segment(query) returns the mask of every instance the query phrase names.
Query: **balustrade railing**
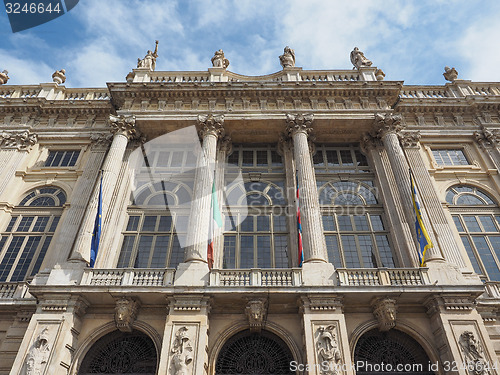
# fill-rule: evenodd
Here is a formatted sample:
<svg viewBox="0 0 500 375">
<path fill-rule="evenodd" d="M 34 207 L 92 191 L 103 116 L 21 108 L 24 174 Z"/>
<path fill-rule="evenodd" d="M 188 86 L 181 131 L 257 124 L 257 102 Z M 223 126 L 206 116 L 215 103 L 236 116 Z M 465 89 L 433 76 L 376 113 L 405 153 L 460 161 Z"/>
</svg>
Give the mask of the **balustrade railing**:
<svg viewBox="0 0 500 375">
<path fill-rule="evenodd" d="M 299 286 L 302 284 L 301 271 L 298 267 L 291 269 L 236 269 L 212 270 L 210 277 L 210 286 L 217 286 L 232 287 L 249 286 L 278 287 Z"/>
<path fill-rule="evenodd" d="M 400 269 L 338 269 L 337 272 L 340 286 L 377 286 L 381 285 L 394 286 L 403 286 L 426 285 L 430 283 L 426 269 L 398 268 Z"/>
<path fill-rule="evenodd" d="M 173 284 L 175 272 L 175 269 L 93 269 L 91 270 L 86 270 L 82 279 L 81 285 L 108 286 L 168 286 Z"/>
<path fill-rule="evenodd" d="M 17 283 L 0 283 L 0 300 L 11 299 L 15 299 L 26 298 L 31 297 L 28 291 L 28 287 L 26 282 L 21 282 Z"/>
</svg>

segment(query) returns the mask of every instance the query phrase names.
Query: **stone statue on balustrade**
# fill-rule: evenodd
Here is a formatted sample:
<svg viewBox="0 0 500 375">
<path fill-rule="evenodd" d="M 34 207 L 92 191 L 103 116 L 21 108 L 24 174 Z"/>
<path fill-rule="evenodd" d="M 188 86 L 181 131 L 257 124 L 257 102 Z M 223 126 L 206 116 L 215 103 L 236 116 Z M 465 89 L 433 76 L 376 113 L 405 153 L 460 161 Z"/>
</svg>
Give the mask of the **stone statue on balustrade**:
<svg viewBox="0 0 500 375">
<path fill-rule="evenodd" d="M 295 54 L 293 49 L 292 49 L 288 46 L 287 45 L 284 49 L 284 54 L 279 56 L 281 66 L 284 68 L 290 67 L 294 67 L 295 65 Z"/>
<path fill-rule="evenodd" d="M 138 58 L 137 68 L 146 68 L 152 70 L 150 71 L 154 71 L 156 66 L 156 59 L 158 56 L 157 52 L 158 50 L 158 40 L 156 40 L 156 43 L 154 53 L 150 50 L 148 50 L 146 56 L 142 59 Z"/>
<path fill-rule="evenodd" d="M 8 71 L 6 70 L 2 70 L 4 71 L 0 72 L 0 85 L 5 84 L 6 84 L 9 79 L 8 75 Z"/>
<path fill-rule="evenodd" d="M 225 58 L 224 53 L 222 49 L 217 50 L 219 51 L 215 51 L 214 55 L 211 60 L 213 67 L 218 68 L 222 68 L 226 69 L 229 65 L 230 64 L 229 59 Z"/>
<path fill-rule="evenodd" d="M 457 70 L 453 67 L 451 68 L 447 66 L 444 68 L 445 72 L 444 71 L 443 75 L 447 81 L 453 82 L 454 81 L 458 78 L 458 74 Z"/>
<path fill-rule="evenodd" d="M 62 70 L 56 71 L 54 72 L 52 76 L 53 82 L 59 85 L 62 84 L 64 84 L 66 80 L 65 69 L 60 69 Z"/>
<path fill-rule="evenodd" d="M 355 46 L 353 50 L 350 54 L 350 59 L 353 65 L 354 65 L 354 69 L 359 69 L 363 67 L 369 67 L 372 65 L 372 61 L 368 59 L 365 57 L 363 52 L 361 51 L 356 47 Z"/>
</svg>

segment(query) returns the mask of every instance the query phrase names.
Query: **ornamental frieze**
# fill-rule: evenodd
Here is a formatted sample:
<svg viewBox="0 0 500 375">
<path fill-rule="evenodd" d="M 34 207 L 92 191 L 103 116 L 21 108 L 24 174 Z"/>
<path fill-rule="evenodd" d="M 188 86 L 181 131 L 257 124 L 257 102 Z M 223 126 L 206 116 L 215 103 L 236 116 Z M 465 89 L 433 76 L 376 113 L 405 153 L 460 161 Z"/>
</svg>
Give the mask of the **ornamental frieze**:
<svg viewBox="0 0 500 375">
<path fill-rule="evenodd" d="M 4 131 L 0 133 L 0 148 L 5 149 L 15 149 L 21 151 L 29 151 L 33 145 L 37 143 L 38 139 L 38 135 L 30 132 L 28 129 L 24 131 L 18 132 L 9 131 L 11 132 Z"/>
</svg>

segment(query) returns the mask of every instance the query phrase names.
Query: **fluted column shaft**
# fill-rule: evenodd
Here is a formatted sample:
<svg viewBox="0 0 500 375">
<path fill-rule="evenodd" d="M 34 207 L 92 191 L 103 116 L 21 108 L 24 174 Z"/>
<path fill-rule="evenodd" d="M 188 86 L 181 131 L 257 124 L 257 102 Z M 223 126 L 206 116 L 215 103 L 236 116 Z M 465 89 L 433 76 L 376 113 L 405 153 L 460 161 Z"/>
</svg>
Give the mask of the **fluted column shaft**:
<svg viewBox="0 0 500 375">
<path fill-rule="evenodd" d="M 328 262 L 328 258 L 325 240 L 322 229 L 322 224 L 317 187 L 308 142 L 308 133 L 312 130 L 311 126 L 312 122 L 312 115 L 308 115 L 304 116 L 300 115 L 295 116 L 287 115 L 287 128 L 288 134 L 293 138 L 295 162 L 298 174 L 299 192 L 299 201 L 301 217 L 303 245 L 304 262 Z"/>
<path fill-rule="evenodd" d="M 200 134 L 202 138 L 202 151 L 198 159 L 194 182 L 193 195 L 190 212 L 187 234 L 187 244 L 185 252 L 185 262 L 200 262 L 207 263 L 207 253 L 209 224 L 212 219 L 210 210 L 211 204 L 211 195 L 217 149 L 217 139 L 224 134 L 223 123 L 223 116 L 208 116 L 200 116 L 199 121 L 201 128 Z"/>
<path fill-rule="evenodd" d="M 225 200 L 224 188 L 225 186 L 225 175 L 226 159 L 232 150 L 232 143 L 230 137 L 226 135 L 220 142 L 217 153 L 216 168 L 215 176 L 217 196 L 223 224 L 225 223 L 225 216 L 222 210 Z M 214 235 L 215 233 L 214 246 L 214 268 L 223 268 L 223 257 L 224 237 L 223 239 L 224 226 L 220 228 L 215 228 Z"/>
<path fill-rule="evenodd" d="M 377 118 L 377 130 L 387 152 L 391 167 L 397 182 L 398 189 L 405 214 L 408 223 L 415 223 L 415 212 L 413 207 L 409 171 L 409 165 L 406 159 L 400 144 L 397 132 L 403 128 L 400 123 L 401 119 L 399 116 L 389 116 L 383 118 L 381 116 Z M 428 233 L 434 246 L 427 250 L 425 258 L 427 262 L 435 260 L 444 260 L 435 237 L 433 229 L 425 212 L 424 207 L 422 207 L 422 217 Z M 416 233 L 413 228 L 412 235 L 417 243 Z M 420 199 L 421 206 L 424 202 Z"/>
<path fill-rule="evenodd" d="M 117 182 L 123 158 L 128 142 L 129 138 L 137 138 L 139 134 L 135 127 L 135 117 L 121 117 L 110 116 L 110 125 L 112 126 L 114 134 L 111 145 L 102 167 L 102 222 L 104 223 L 109 212 L 109 208 L 114 190 Z M 70 260 L 85 261 L 89 261 L 91 239 L 95 223 L 95 218 L 97 213 L 100 184 L 99 178 L 95 184 L 91 200 L 86 210 L 84 218 L 74 245 Z"/>
</svg>

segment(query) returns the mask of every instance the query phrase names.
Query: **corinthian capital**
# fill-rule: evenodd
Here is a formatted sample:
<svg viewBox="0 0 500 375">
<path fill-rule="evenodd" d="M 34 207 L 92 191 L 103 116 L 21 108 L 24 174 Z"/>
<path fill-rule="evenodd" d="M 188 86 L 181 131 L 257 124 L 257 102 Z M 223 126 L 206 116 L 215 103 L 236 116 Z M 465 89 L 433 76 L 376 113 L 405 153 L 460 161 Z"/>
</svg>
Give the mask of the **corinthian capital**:
<svg viewBox="0 0 500 375">
<path fill-rule="evenodd" d="M 217 115 L 210 114 L 206 115 L 198 115 L 198 124 L 200 128 L 199 134 L 201 138 L 203 138 L 208 135 L 213 135 L 217 137 L 224 137 L 225 133 L 224 126 L 224 115 Z"/>
<path fill-rule="evenodd" d="M 290 136 L 292 136 L 298 132 L 303 132 L 308 136 L 312 130 L 313 114 L 286 114 L 286 133 Z"/>
<path fill-rule="evenodd" d="M 401 123 L 402 119 L 401 115 L 397 115 L 386 113 L 385 115 L 377 113 L 375 116 L 374 129 L 377 134 L 381 137 L 389 133 L 397 133 L 404 129 L 404 125 Z"/>
<path fill-rule="evenodd" d="M 130 139 L 133 140 L 140 138 L 141 134 L 139 130 L 136 127 L 135 116 L 127 116 L 121 115 L 117 116 L 111 115 L 109 117 L 109 123 L 111 127 L 111 132 L 114 134 L 122 134 L 126 136 Z"/>
<path fill-rule="evenodd" d="M 36 143 L 38 139 L 37 135 L 32 133 L 28 130 L 18 132 L 4 132 L 0 133 L 0 148 L 9 149 L 16 149 L 20 151 L 29 151 L 31 147 Z"/>
<path fill-rule="evenodd" d="M 500 144 L 500 130 L 496 129 L 491 130 L 483 126 L 481 126 L 481 131 L 475 131 L 474 134 L 475 139 L 482 148 L 493 147 L 499 144 Z"/>
<path fill-rule="evenodd" d="M 403 148 L 419 148 L 418 144 L 419 142 L 421 137 L 420 132 L 416 131 L 406 131 L 398 134 L 399 139 L 401 144 Z"/>
</svg>

